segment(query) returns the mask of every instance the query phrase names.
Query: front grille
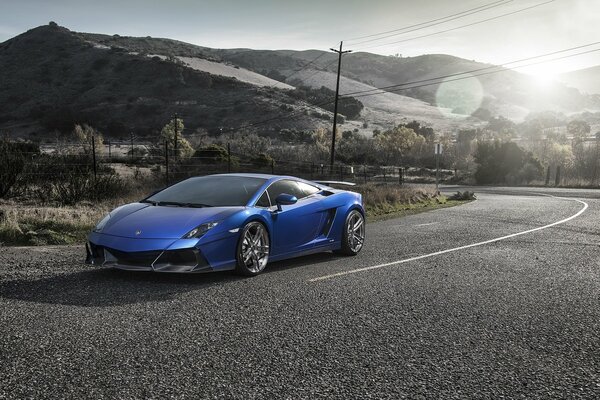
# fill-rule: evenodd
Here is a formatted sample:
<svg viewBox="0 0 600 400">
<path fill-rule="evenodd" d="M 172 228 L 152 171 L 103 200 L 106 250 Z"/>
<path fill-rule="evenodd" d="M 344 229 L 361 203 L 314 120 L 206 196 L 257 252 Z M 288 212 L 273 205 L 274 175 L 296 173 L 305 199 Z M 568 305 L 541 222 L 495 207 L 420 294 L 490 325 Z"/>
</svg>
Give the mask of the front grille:
<svg viewBox="0 0 600 400">
<path fill-rule="evenodd" d="M 197 249 L 159 250 L 136 252 L 126 252 L 102 246 L 96 245 L 90 242 L 88 247 L 88 256 L 86 260 L 89 264 L 112 266 L 127 270 L 148 271 L 152 270 L 166 272 L 204 272 L 212 269 L 207 261 Z"/>
<path fill-rule="evenodd" d="M 150 267 L 153 263 L 160 255 L 163 251 L 154 251 L 132 252 L 125 252 L 114 249 L 108 248 L 104 248 L 108 253 L 114 257 L 114 260 L 110 260 L 108 256 L 106 258 L 107 263 L 113 261 L 119 265 L 141 267 Z"/>
</svg>

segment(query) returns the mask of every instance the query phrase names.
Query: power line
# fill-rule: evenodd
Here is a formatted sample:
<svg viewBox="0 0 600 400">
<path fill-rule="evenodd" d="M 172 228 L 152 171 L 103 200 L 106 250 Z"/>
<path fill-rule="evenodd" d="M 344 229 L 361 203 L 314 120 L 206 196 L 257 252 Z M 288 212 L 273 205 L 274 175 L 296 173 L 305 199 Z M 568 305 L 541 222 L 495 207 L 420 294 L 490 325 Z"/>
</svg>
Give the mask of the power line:
<svg viewBox="0 0 600 400">
<path fill-rule="evenodd" d="M 397 84 L 365 90 L 346 93 L 341 96 L 350 96 L 356 94 L 368 93 L 373 91 L 384 90 L 412 84 L 422 83 L 434 80 L 445 79 L 451 77 L 478 72 L 491 69 L 495 69 L 522 62 L 529 61 L 534 59 L 546 57 L 566 52 L 580 49 L 600 44 L 600 41 L 565 49 L 544 54 L 508 62 L 502 64 L 489 66 L 462 72 L 419 80 L 406 83 Z"/>
<path fill-rule="evenodd" d="M 479 76 L 511 71 L 510 69 L 500 69 L 502 70 L 491 71 L 473 75 L 447 80 L 442 79 L 435 82 L 414 86 L 398 88 L 393 90 L 383 91 L 375 93 L 369 93 L 361 95 L 356 96 L 352 96 L 344 95 L 340 98 L 345 98 L 350 97 L 355 98 L 359 98 L 382 94 L 388 93 L 392 93 L 410 89 L 418 88 L 435 85 L 448 82 L 463 80 L 468 79 Z M 600 51 L 600 48 L 578 53 L 555 58 L 548 60 L 544 60 L 514 67 L 513 68 L 517 69 L 526 67 L 545 63 L 568 58 Z M 413 83 L 409 82 L 404 85 L 410 85 Z"/>
<path fill-rule="evenodd" d="M 291 77 L 302 71 L 308 67 L 309 66 L 315 63 L 315 62 L 326 54 L 328 54 L 329 53 L 323 52 L 322 53 L 299 69 L 294 71 L 293 72 L 293 73 L 287 76 L 285 76 L 284 81 L 285 81 Z M 269 88 L 273 88 L 279 84 L 285 82 L 281 81 L 277 81 L 276 83 L 270 86 L 269 87 Z"/>
<path fill-rule="evenodd" d="M 401 91 L 435 85 L 445 82 L 457 81 L 472 78 L 478 76 L 487 75 L 510 71 L 505 69 L 485 72 L 479 74 L 466 76 L 448 80 L 443 80 L 449 77 L 466 74 L 471 72 L 466 72 L 433 78 L 419 81 L 407 82 L 403 84 L 394 86 L 409 86 L 387 91 L 382 91 L 375 93 L 369 93 L 351 97 L 348 93 L 339 97 L 341 99 L 352 97 L 359 98 L 388 93 L 392 93 Z M 271 122 L 279 120 L 292 118 L 303 113 L 305 110 L 299 110 L 283 116 L 273 117 L 260 121 L 243 125 L 233 128 L 229 128 L 230 131 L 239 130 L 262 125 Z M 586 51 L 531 63 L 515 67 L 513 68 L 520 68 L 554 61 L 599 51 L 600 49 L 594 49 Z M 536 58 L 546 57 L 550 55 L 557 54 L 562 52 L 575 50 L 596 44 L 600 44 L 600 42 L 596 42 L 587 45 L 579 46 L 538 56 L 511 62 L 506 64 L 512 64 Z M 334 103 L 335 99 L 329 101 L 310 105 L 317 108 L 326 105 Z M 414 85 L 417 83 L 430 81 L 431 80 L 437 80 L 437 81 L 419 85 Z M 485 69 L 496 68 L 501 68 L 502 66 L 485 67 Z M 380 90 L 381 88 L 370 89 L 373 90 Z"/>
<path fill-rule="evenodd" d="M 421 23 L 379 33 L 348 40 L 348 41 L 352 41 L 365 38 L 365 40 L 354 43 L 352 45 L 356 45 L 383 39 L 394 36 L 404 34 L 434 26 L 442 24 L 474 14 L 486 11 L 498 7 L 503 6 L 513 1 L 514 0 L 502 0 L 477 7 L 458 13 L 439 18 Z M 380 36 L 382 37 L 372 38 L 376 36 Z"/>
<path fill-rule="evenodd" d="M 556 0 L 549 0 L 544 2 L 540 3 L 517 10 L 481 20 L 466 24 L 460 26 L 431 33 L 401 40 L 392 42 L 372 45 L 357 49 L 357 51 L 376 47 L 387 46 L 392 44 L 396 44 L 432 36 L 453 31 L 464 28 L 480 24 L 501 18 L 507 16 L 516 14 L 554 2 Z"/>
</svg>

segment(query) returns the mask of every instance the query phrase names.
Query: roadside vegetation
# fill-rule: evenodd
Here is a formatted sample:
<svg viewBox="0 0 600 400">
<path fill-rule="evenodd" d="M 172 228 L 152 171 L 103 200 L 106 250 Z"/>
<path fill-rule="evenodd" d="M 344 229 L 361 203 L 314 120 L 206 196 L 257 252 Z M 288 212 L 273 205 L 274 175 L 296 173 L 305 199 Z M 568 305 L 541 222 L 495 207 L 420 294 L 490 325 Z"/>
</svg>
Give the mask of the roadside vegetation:
<svg viewBox="0 0 600 400">
<path fill-rule="evenodd" d="M 135 190 L 121 192 L 120 196 L 92 202 L 86 200 L 70 205 L 62 205 L 57 202 L 49 204 L 31 200 L 25 203 L 13 200 L 0 201 L 0 245 L 55 245 L 84 243 L 86 236 L 97 222 L 112 209 L 121 204 L 139 200 L 150 192 L 144 192 L 140 185 L 135 185 L 132 178 L 129 182 Z M 404 216 L 429 210 L 457 205 L 465 201 L 449 200 L 444 196 L 435 193 L 433 189 L 425 186 L 416 188 L 402 187 L 396 184 L 369 184 L 353 186 L 351 190 L 362 193 L 368 221 L 373 221 Z"/>
</svg>

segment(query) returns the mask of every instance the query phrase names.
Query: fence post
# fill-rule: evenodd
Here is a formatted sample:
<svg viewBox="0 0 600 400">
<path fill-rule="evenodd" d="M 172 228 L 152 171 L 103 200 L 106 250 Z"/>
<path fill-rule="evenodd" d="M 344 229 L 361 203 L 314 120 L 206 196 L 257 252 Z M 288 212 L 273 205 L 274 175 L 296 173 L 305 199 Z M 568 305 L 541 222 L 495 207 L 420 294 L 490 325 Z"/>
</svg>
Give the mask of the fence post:
<svg viewBox="0 0 600 400">
<path fill-rule="evenodd" d="M 274 160 L 271 160 L 271 173 L 273 176 L 274 172 Z"/>
<path fill-rule="evenodd" d="M 313 173 L 314 175 L 314 162 L 311 162 L 310 173 L 310 179 L 313 180 L 314 178 Z"/>
<path fill-rule="evenodd" d="M 92 135 L 92 155 L 93 167 L 94 181 L 95 185 L 97 181 L 97 171 L 96 160 L 95 141 L 95 135 Z"/>
<path fill-rule="evenodd" d="M 343 181 L 343 166 L 344 165 L 340 164 L 340 181 Z"/>
<path fill-rule="evenodd" d="M 367 174 L 366 167 L 367 166 L 363 165 L 363 169 L 364 181 L 365 185 L 367 182 Z"/>
<path fill-rule="evenodd" d="M 556 169 L 555 182 L 555 186 L 559 186 L 560 182 L 560 174 L 561 170 L 560 166 L 557 166 Z"/>
<path fill-rule="evenodd" d="M 399 185 L 402 185 L 402 169 L 400 166 L 398 169 L 398 179 Z"/>
<path fill-rule="evenodd" d="M 131 160 L 133 163 L 134 155 L 134 137 L 133 132 L 130 133 L 131 151 Z"/>
<path fill-rule="evenodd" d="M 383 171 L 383 176 L 384 184 L 387 180 L 386 177 L 386 167 L 382 167 Z"/>
<path fill-rule="evenodd" d="M 231 153 L 230 144 L 228 141 L 227 146 L 228 164 L 228 173 L 231 173 Z"/>
<path fill-rule="evenodd" d="M 549 165 L 547 168 L 547 172 L 545 182 L 545 186 L 548 186 L 549 184 L 551 171 L 551 167 Z"/>
<path fill-rule="evenodd" d="M 108 155 L 110 161 L 111 159 L 111 143 L 109 139 L 108 141 Z"/>
<path fill-rule="evenodd" d="M 168 144 L 168 140 L 165 140 L 165 174 L 166 184 L 168 187 L 169 183 L 169 161 Z"/>
</svg>

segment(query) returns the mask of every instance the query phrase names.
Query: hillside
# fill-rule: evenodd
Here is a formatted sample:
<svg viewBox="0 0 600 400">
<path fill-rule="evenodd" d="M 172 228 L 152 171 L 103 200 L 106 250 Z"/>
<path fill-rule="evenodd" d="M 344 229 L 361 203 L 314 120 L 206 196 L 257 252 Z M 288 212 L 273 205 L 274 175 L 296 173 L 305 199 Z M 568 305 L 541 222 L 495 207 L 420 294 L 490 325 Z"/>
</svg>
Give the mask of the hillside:
<svg viewBox="0 0 600 400">
<path fill-rule="evenodd" d="M 10 134 L 21 135 L 40 135 L 45 138 L 53 131 L 69 132 L 74 123 L 88 123 L 113 137 L 128 135 L 132 131 L 141 136 L 156 135 L 175 112 L 181 115 L 190 133 L 200 129 L 215 132 L 223 129 L 240 127 L 259 120 L 288 115 L 299 110 L 308 113 L 315 108 L 293 99 L 283 90 L 268 87 L 277 82 L 249 71 L 245 75 L 246 79 L 231 77 L 237 69 L 203 58 L 212 71 L 202 71 L 194 62 L 142 54 L 122 48 L 92 43 L 79 35 L 57 25 L 48 25 L 36 28 L 0 44 L 0 70 L 2 74 L 0 85 L 0 129 Z M 288 128 L 308 129 L 325 124 L 324 120 L 303 115 L 303 118 L 285 118 L 260 127 L 261 130 Z M 215 73 L 216 66 L 229 73 Z"/>
<path fill-rule="evenodd" d="M 600 65 L 588 68 L 569 72 L 559 76 L 559 80 L 564 83 L 577 89 L 583 93 L 596 94 L 600 94 Z"/>
<path fill-rule="evenodd" d="M 482 86 L 483 94 L 480 104 L 494 115 L 501 115 L 516 120 L 521 120 L 530 112 L 549 110 L 569 113 L 579 111 L 585 108 L 599 108 L 600 106 L 587 96 L 583 95 L 577 90 L 558 83 L 548 87 L 540 87 L 530 76 L 510 70 L 504 72 L 477 76 L 472 79 Z M 343 62 L 343 76 L 371 86 L 381 87 L 410 82 L 421 82 L 428 79 L 469 71 L 479 70 L 492 66 L 448 55 L 435 54 L 401 58 L 361 52 L 345 55 Z M 291 74 L 298 65 L 303 65 L 315 59 L 320 53 L 316 51 L 260 51 L 218 50 L 210 54 L 249 69 L 262 72 L 275 71 L 283 75 Z M 408 90 L 401 90 L 398 94 L 418 99 L 435 106 L 439 105 L 443 107 L 436 98 L 440 85 L 435 84 Z M 307 70 L 334 72 L 336 67 L 336 54 L 326 53 L 314 62 Z M 452 83 L 453 89 L 461 91 L 460 83 Z M 490 71 L 478 71 L 474 75 Z"/>
<path fill-rule="evenodd" d="M 188 132 L 252 131 L 272 135 L 285 128 L 308 129 L 330 126 L 331 112 L 308 104 L 292 93 L 296 86 L 335 89 L 336 54 L 316 50 L 297 51 L 285 50 L 213 49 L 164 38 L 134 37 L 73 32 L 53 24 L 36 28 L 0 44 L 0 130 L 11 134 L 48 136 L 55 131 L 68 132 L 75 123 L 88 123 L 114 138 L 134 132 L 140 136 L 156 135 L 175 112 L 183 117 Z M 501 73 L 478 76 L 459 81 L 388 92 L 359 98 L 365 107 L 357 118 L 342 123 L 341 130 L 357 130 L 365 134 L 402 122 L 418 120 L 441 132 L 454 132 L 458 129 L 483 126 L 490 117 L 501 115 L 520 122 L 530 113 L 548 110 L 567 114 L 599 110 L 598 96 L 589 96 L 562 84 L 540 87 L 527 75 L 507 70 Z M 346 55 L 343 60 L 341 95 L 407 82 L 421 82 L 431 78 L 490 67 L 486 64 L 441 54 L 402 58 L 360 52 Z M 266 120 L 270 122 L 247 127 Z"/>
</svg>

